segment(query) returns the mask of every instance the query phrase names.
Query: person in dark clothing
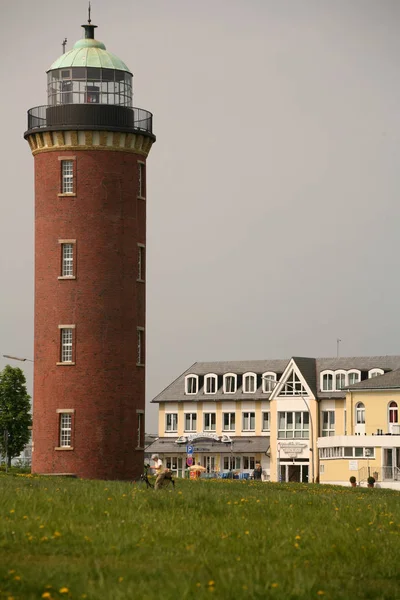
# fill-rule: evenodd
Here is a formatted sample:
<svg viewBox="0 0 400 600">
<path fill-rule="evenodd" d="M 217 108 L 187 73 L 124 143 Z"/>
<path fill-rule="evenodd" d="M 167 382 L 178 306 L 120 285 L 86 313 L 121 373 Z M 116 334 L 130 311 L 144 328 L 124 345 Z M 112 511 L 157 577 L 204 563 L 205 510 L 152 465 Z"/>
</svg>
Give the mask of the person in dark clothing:
<svg viewBox="0 0 400 600">
<path fill-rule="evenodd" d="M 261 480 L 262 476 L 262 471 L 261 464 L 257 462 L 254 470 L 253 473 L 253 479 L 256 480 Z"/>
</svg>

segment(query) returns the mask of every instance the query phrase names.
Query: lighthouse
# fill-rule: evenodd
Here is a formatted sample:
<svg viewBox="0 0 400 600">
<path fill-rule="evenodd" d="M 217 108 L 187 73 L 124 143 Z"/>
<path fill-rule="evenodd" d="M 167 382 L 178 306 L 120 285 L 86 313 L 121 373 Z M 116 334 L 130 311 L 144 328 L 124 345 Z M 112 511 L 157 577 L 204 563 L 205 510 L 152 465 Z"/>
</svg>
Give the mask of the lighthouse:
<svg viewBox="0 0 400 600">
<path fill-rule="evenodd" d="M 35 204 L 34 395 L 32 472 L 42 474 L 73 475 L 84 478 L 130 480 L 142 473 L 144 456 L 146 301 L 146 160 L 154 140 L 151 112 L 133 107 L 133 76 L 126 64 L 96 39 L 89 12 L 88 24 L 83 25 L 84 37 L 55 61 L 47 71 L 47 104 L 29 109 L 27 130 L 24 135 L 34 156 Z"/>
</svg>

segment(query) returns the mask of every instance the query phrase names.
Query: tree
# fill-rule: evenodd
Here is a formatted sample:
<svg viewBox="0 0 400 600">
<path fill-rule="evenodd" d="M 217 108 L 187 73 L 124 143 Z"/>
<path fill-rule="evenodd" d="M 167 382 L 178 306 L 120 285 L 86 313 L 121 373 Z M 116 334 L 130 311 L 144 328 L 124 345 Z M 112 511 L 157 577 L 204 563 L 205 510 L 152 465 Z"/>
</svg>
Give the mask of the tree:
<svg viewBox="0 0 400 600">
<path fill-rule="evenodd" d="M 26 388 L 26 380 L 23 371 L 19 368 L 15 368 L 8 365 L 0 372 L 0 453 L 8 456 L 8 466 L 11 466 L 11 459 L 19 455 L 29 441 L 30 437 L 30 432 L 29 428 L 32 424 L 30 398 Z"/>
</svg>

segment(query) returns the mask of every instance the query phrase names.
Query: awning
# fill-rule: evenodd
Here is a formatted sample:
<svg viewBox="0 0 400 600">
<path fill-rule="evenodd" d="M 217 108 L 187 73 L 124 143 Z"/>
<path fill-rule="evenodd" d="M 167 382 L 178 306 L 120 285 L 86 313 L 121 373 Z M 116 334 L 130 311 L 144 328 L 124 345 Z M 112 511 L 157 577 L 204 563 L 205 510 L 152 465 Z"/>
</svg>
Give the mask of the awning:
<svg viewBox="0 0 400 600">
<path fill-rule="evenodd" d="M 193 442 L 189 445 L 193 446 L 193 452 L 198 453 L 211 453 L 209 454 L 221 453 L 230 454 L 231 452 L 236 453 L 247 453 L 251 454 L 263 452 L 264 454 L 268 449 L 270 445 L 270 436 L 255 436 L 253 437 L 232 437 L 232 444 L 228 443 L 223 443 L 212 440 L 204 439 Z M 145 449 L 146 454 L 151 453 L 168 454 L 175 455 L 186 454 L 186 445 L 176 443 L 177 438 L 159 438 Z"/>
</svg>

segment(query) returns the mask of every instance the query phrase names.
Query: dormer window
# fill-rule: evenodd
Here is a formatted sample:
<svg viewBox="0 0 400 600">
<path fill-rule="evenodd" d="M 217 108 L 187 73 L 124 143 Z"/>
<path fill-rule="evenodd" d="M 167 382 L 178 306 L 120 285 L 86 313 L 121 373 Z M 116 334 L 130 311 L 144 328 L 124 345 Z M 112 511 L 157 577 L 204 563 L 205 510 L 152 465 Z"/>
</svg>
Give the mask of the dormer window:
<svg viewBox="0 0 400 600">
<path fill-rule="evenodd" d="M 187 375 L 185 379 L 185 394 L 189 395 L 193 395 L 198 393 L 198 376 L 196 375 L 190 374 L 192 375 Z"/>
<path fill-rule="evenodd" d="M 333 391 L 334 387 L 333 388 L 334 377 L 333 372 L 329 371 L 326 371 L 321 374 L 321 387 L 322 391 Z"/>
<path fill-rule="evenodd" d="M 359 382 L 361 378 L 361 374 L 359 370 L 352 370 L 348 372 L 348 385 L 352 385 Z"/>
<path fill-rule="evenodd" d="M 373 378 L 384 374 L 384 372 L 383 370 L 379 368 L 374 368 L 376 369 L 371 369 L 368 374 L 368 378 Z"/>
<path fill-rule="evenodd" d="M 335 374 L 335 387 L 336 391 L 339 391 L 343 389 L 346 385 L 346 372 L 344 371 L 336 371 Z"/>
<path fill-rule="evenodd" d="M 256 374 L 252 373 L 247 373 L 243 375 L 243 393 L 255 393 L 256 389 L 256 381 L 257 379 Z"/>
<path fill-rule="evenodd" d="M 224 375 L 223 381 L 223 385 L 224 393 L 228 394 L 232 394 L 236 392 L 237 390 L 237 378 L 236 374 L 230 373 Z"/>
<path fill-rule="evenodd" d="M 275 387 L 277 378 L 276 373 L 271 372 L 267 372 L 262 375 L 262 389 L 263 393 L 271 393 Z"/>
<path fill-rule="evenodd" d="M 213 374 L 208 374 L 205 376 L 204 383 L 204 393 L 207 394 L 216 394 L 217 390 L 217 382 L 218 380 L 217 375 Z"/>
</svg>

